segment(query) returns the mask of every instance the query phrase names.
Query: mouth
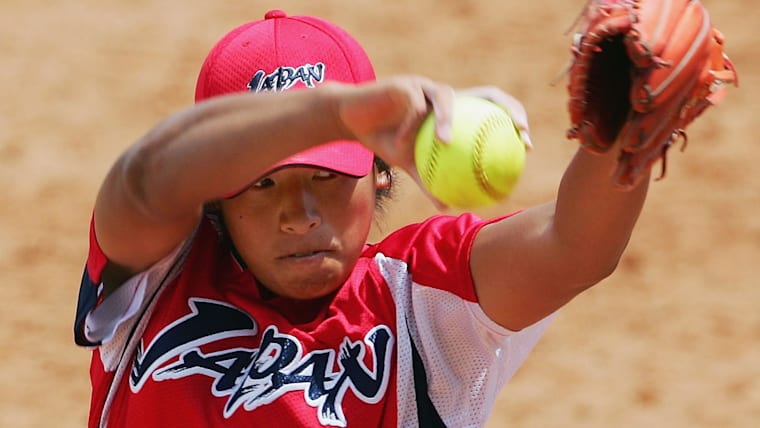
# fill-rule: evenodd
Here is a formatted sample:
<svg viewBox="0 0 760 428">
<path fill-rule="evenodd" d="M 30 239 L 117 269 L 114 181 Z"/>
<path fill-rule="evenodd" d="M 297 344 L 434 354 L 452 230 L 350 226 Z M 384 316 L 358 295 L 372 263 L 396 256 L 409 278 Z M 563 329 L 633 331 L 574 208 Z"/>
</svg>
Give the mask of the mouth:
<svg viewBox="0 0 760 428">
<path fill-rule="evenodd" d="M 314 250 L 301 250 L 286 254 L 278 258 L 281 259 L 305 259 L 312 258 L 320 256 L 324 256 L 330 252 L 330 250 L 322 249 L 318 249 Z"/>
<path fill-rule="evenodd" d="M 294 253 L 286 256 L 286 258 L 304 258 L 313 256 L 321 253 L 324 251 L 318 250 L 316 251 Z"/>
</svg>

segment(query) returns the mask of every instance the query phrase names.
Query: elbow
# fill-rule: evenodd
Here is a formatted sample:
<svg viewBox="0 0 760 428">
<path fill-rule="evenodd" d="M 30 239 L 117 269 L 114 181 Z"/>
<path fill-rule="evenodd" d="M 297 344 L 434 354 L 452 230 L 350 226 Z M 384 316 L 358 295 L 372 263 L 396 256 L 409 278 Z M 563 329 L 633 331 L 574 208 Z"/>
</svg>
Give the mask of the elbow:
<svg viewBox="0 0 760 428">
<path fill-rule="evenodd" d="M 146 148 L 142 148 L 134 147 L 123 154 L 116 163 L 114 170 L 121 193 L 128 202 L 129 205 L 149 218 L 155 216 L 157 209 L 156 204 L 152 201 L 151 192 L 152 188 L 150 167 L 151 161 L 151 152 Z"/>
<path fill-rule="evenodd" d="M 562 274 L 565 279 L 565 283 L 569 284 L 574 290 L 576 294 L 586 290 L 600 283 L 612 275 L 616 270 L 619 264 L 620 257 L 615 257 L 608 260 L 602 260 L 598 259 L 590 261 L 585 261 L 572 264 L 570 271 Z"/>
<path fill-rule="evenodd" d="M 600 283 L 612 275 L 617 269 L 620 262 L 620 256 L 608 257 L 589 257 L 564 257 L 563 262 L 555 265 L 559 268 L 554 271 L 555 284 L 560 284 L 572 294 L 576 295 Z"/>
<path fill-rule="evenodd" d="M 596 285 L 613 275 L 619 266 L 629 239 L 616 240 L 581 239 L 568 244 L 562 245 L 556 255 L 556 259 L 560 268 L 558 274 L 560 279 L 572 288 L 586 289 Z"/>
<path fill-rule="evenodd" d="M 591 279 L 595 285 L 612 275 L 616 270 L 619 265 L 620 257 L 614 257 L 613 259 L 600 263 L 594 269 L 593 267 L 592 271 Z"/>
</svg>

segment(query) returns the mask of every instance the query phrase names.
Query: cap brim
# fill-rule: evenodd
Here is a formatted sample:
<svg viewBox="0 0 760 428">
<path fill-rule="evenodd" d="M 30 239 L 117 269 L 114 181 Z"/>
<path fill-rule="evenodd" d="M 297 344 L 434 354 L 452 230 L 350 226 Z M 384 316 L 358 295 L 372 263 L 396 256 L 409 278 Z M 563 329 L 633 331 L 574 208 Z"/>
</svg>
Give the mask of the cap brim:
<svg viewBox="0 0 760 428">
<path fill-rule="evenodd" d="M 259 177 L 267 176 L 277 170 L 289 167 L 309 167 L 318 168 L 357 178 L 364 177 L 372 171 L 374 162 L 374 153 L 356 141 L 333 141 L 297 153 L 275 164 Z M 242 193 L 247 187 L 223 197 L 232 198 Z"/>
<path fill-rule="evenodd" d="M 372 171 L 374 154 L 361 144 L 355 141 L 335 141 L 311 148 L 295 154 L 274 165 L 267 173 L 285 167 L 294 166 L 313 167 L 325 169 L 357 178 L 366 176 Z"/>
</svg>

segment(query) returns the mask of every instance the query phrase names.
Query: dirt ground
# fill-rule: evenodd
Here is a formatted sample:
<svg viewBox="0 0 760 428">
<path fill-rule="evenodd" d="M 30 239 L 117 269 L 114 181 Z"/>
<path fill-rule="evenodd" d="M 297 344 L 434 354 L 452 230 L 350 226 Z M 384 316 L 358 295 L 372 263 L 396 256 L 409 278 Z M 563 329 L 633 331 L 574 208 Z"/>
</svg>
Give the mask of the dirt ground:
<svg viewBox="0 0 760 428">
<path fill-rule="evenodd" d="M 460 87 L 497 84 L 524 101 L 530 115 L 536 149 L 529 156 L 526 172 L 511 200 L 480 214 L 515 210 L 553 198 L 562 172 L 577 145 L 564 139 L 566 79 L 552 85 L 568 58 L 570 36 L 566 34 L 584 0 L 486 0 L 342 1 L 300 1 L 213 2 L 85 0 L 40 2 L 3 0 L 0 10 L 0 191 L 0 344 L 0 427 L 84 427 L 89 395 L 88 352 L 73 345 L 72 326 L 80 277 L 86 253 L 88 220 L 96 189 L 115 156 L 161 118 L 191 102 L 196 73 L 209 47 L 231 27 L 262 16 L 269 8 L 282 8 L 293 14 L 317 14 L 343 25 L 365 45 L 381 77 L 399 73 L 422 73 Z M 671 152 L 667 179 L 652 184 L 649 200 L 619 270 L 602 284 L 571 302 L 561 313 L 528 362 L 501 394 L 488 427 L 756 427 L 760 416 L 760 189 L 757 102 L 760 97 L 760 64 L 754 35 L 760 16 L 754 0 L 706 1 L 716 26 L 725 33 L 727 49 L 740 72 L 741 86 L 689 128 L 690 143 L 685 153 Z M 432 213 L 433 209 L 407 181 L 374 237 Z"/>
</svg>

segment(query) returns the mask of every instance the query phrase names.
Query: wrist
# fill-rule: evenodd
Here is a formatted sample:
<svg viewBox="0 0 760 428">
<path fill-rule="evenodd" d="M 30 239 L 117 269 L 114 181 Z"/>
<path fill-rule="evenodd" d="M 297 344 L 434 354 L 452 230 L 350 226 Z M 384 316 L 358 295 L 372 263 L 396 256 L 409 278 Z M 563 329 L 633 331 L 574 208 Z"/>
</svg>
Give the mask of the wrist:
<svg viewBox="0 0 760 428">
<path fill-rule="evenodd" d="M 322 128 L 329 134 L 326 141 L 345 140 L 357 140 L 356 136 L 347 125 L 341 113 L 343 105 L 351 89 L 349 85 L 336 82 L 327 82 L 319 87 L 318 94 L 315 100 L 315 111 L 320 113 L 314 117 L 322 124 L 317 128 Z"/>
</svg>

